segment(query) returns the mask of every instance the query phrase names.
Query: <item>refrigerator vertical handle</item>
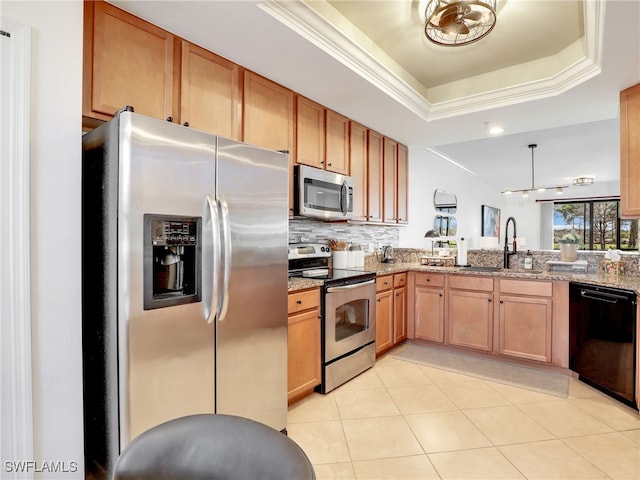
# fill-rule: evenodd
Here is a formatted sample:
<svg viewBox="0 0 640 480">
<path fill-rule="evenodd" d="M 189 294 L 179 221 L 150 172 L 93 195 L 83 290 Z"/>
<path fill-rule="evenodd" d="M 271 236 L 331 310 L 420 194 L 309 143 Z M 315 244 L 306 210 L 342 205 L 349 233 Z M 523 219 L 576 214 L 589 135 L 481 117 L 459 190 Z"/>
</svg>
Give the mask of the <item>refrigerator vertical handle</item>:
<svg viewBox="0 0 640 480">
<path fill-rule="evenodd" d="M 221 255 L 220 238 L 220 224 L 218 204 L 215 198 L 211 195 L 207 195 L 206 199 L 209 215 L 209 219 L 211 222 L 211 264 L 207 266 L 203 264 L 202 269 L 211 278 L 211 282 L 203 282 L 204 310 L 204 315 L 207 323 L 211 323 L 215 320 L 217 313 L 219 301 L 219 294 L 220 276 L 218 267 L 220 264 Z"/>
<path fill-rule="evenodd" d="M 222 246 L 220 250 L 221 251 L 222 279 L 222 285 L 220 293 L 220 300 L 217 315 L 218 321 L 223 321 L 227 313 L 229 296 L 229 287 L 231 268 L 232 249 L 231 234 L 231 228 L 229 214 L 228 203 L 223 195 L 218 200 L 219 215 L 220 223 L 220 237 Z"/>
</svg>

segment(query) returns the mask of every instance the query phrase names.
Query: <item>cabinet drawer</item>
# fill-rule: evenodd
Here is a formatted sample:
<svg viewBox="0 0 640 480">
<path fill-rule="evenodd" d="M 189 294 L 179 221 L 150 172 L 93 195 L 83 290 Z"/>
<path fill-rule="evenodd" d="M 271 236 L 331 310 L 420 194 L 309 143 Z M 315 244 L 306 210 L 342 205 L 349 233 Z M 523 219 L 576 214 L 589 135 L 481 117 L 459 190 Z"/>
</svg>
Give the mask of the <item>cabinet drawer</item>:
<svg viewBox="0 0 640 480">
<path fill-rule="evenodd" d="M 318 308 L 320 304 L 320 288 L 316 289 L 301 292 L 291 293 L 288 296 L 288 313 L 290 314 L 313 308 Z"/>
<path fill-rule="evenodd" d="M 534 296 L 545 296 L 549 297 L 552 296 L 553 285 L 552 282 L 544 281 L 522 280 L 504 279 L 500 279 L 500 293 Z"/>
<path fill-rule="evenodd" d="M 445 278 L 444 274 L 423 272 L 415 274 L 415 285 L 438 287 L 443 287 L 445 282 Z"/>
<path fill-rule="evenodd" d="M 376 278 L 376 291 L 378 292 L 390 289 L 393 287 L 393 275 L 383 275 L 385 276 L 380 276 Z"/>
<path fill-rule="evenodd" d="M 468 275 L 451 275 L 449 281 L 449 288 L 458 289 L 493 292 L 494 284 L 493 278 Z"/>
<path fill-rule="evenodd" d="M 394 285 L 393 283 L 394 288 L 396 288 L 403 287 L 407 285 L 407 274 L 406 272 L 404 273 L 394 274 Z"/>
</svg>

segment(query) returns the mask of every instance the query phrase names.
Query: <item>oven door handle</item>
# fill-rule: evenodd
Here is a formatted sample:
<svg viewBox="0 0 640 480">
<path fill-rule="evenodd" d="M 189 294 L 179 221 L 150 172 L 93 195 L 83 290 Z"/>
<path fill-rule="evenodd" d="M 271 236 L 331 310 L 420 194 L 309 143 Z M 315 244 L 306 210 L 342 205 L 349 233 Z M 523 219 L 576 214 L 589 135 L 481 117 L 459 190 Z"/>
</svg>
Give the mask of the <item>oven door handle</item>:
<svg viewBox="0 0 640 480">
<path fill-rule="evenodd" d="M 375 283 L 375 280 L 371 280 L 365 282 L 357 283 L 343 286 L 333 287 L 327 287 L 326 291 L 329 293 L 353 289 L 358 288 Z"/>
</svg>

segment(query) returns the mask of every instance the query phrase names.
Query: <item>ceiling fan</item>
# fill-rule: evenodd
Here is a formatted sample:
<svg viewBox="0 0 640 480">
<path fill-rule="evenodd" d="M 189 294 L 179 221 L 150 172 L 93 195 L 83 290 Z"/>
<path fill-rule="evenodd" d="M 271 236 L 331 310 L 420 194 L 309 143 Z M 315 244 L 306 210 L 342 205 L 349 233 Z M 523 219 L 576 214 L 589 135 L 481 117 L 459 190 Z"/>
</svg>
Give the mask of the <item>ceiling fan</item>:
<svg viewBox="0 0 640 480">
<path fill-rule="evenodd" d="M 495 6 L 496 0 L 430 0 L 427 5 L 425 11 L 426 20 L 425 25 L 425 35 L 433 43 L 445 46 L 457 46 L 472 43 L 486 36 L 494 27 L 496 22 Z"/>
</svg>

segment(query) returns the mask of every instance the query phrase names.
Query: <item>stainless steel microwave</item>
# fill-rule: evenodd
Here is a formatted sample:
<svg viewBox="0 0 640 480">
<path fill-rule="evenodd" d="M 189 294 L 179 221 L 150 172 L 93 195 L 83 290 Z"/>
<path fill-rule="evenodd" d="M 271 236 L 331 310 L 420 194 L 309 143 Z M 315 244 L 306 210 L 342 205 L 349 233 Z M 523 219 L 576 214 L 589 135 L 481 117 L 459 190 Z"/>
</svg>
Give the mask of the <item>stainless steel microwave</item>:
<svg viewBox="0 0 640 480">
<path fill-rule="evenodd" d="M 330 221 L 350 219 L 353 215 L 353 178 L 351 177 L 303 165 L 295 165 L 294 170 L 294 214 L 309 217 Z"/>
</svg>

